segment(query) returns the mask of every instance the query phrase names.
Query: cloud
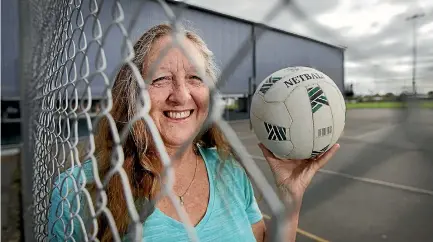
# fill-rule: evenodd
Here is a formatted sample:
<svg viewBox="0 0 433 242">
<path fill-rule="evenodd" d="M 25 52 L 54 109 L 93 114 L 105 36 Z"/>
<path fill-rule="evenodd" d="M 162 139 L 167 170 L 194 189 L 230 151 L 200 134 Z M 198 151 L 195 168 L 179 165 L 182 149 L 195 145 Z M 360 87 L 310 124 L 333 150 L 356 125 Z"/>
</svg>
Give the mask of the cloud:
<svg viewBox="0 0 433 242">
<path fill-rule="evenodd" d="M 427 23 L 423 25 L 419 28 L 419 33 L 424 36 L 431 36 L 433 33 L 433 22 L 429 22 L 431 23 Z"/>
<path fill-rule="evenodd" d="M 383 28 L 390 24 L 394 16 L 404 13 L 408 7 L 402 4 L 392 4 L 381 1 L 382 3 L 377 2 L 373 3 L 365 0 L 363 5 L 358 4 L 354 5 L 348 1 L 342 1 L 340 5 L 334 10 L 314 17 L 318 22 L 334 30 L 345 29 L 346 31 L 339 33 L 344 37 L 348 37 L 352 38 L 369 36 L 377 34 L 381 32 Z"/>
<path fill-rule="evenodd" d="M 419 91 L 426 92 L 433 90 L 433 1 L 429 0 L 408 1 L 404 0 L 365 0 L 361 1 L 337 0 L 324 1 L 310 0 L 296 0 L 296 4 L 307 18 L 303 19 L 291 8 L 285 9 L 268 24 L 274 27 L 299 34 L 333 44 L 346 46 L 345 66 L 346 82 L 356 82 L 355 87 L 362 93 L 376 90 L 398 92 L 410 86 L 412 77 L 413 22 L 409 22 L 405 19 L 415 13 L 423 12 L 425 16 L 417 20 L 418 33 L 417 38 L 417 81 L 419 85 Z M 220 12 L 253 21 L 260 22 L 279 0 L 221 0 L 217 1 L 209 0 L 192 0 L 191 3 Z"/>
</svg>

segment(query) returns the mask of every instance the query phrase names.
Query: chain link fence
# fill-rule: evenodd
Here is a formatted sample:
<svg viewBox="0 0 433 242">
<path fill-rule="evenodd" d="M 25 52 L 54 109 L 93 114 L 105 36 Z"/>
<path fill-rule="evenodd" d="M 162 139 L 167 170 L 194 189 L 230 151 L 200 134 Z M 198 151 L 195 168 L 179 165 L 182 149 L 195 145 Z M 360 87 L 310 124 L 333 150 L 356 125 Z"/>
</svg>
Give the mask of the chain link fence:
<svg viewBox="0 0 433 242">
<path fill-rule="evenodd" d="M 127 238 L 136 241 L 141 240 L 143 232 L 143 223 L 152 212 L 159 197 L 148 199 L 138 199 L 137 192 L 131 188 L 131 178 L 125 169 L 127 154 L 122 145 L 130 141 L 129 133 L 131 129 L 145 128 L 161 159 L 163 173 L 161 179 L 166 180 L 161 189 L 171 200 L 192 241 L 198 241 L 197 235 L 183 207 L 179 205 L 173 191 L 173 174 L 172 163 L 164 146 L 155 124 L 149 114 L 150 100 L 148 89 L 149 81 L 141 75 L 142 67 L 137 65 L 138 48 L 131 33 L 141 23 L 137 21 L 142 9 L 150 2 L 157 2 L 166 14 L 166 21 L 172 29 L 173 45 L 166 47 L 150 68 L 151 73 L 171 47 L 177 47 L 196 65 L 194 58 L 187 50 L 183 38 L 185 34 L 180 18 L 189 5 L 182 2 L 150 1 L 136 1 L 133 14 L 125 14 L 124 7 L 131 1 L 73 0 L 32 0 L 22 1 L 21 10 L 22 28 L 26 34 L 21 45 L 27 49 L 21 56 L 23 70 L 22 75 L 23 99 L 22 112 L 23 124 L 24 162 L 32 166 L 22 167 L 24 191 L 32 193 L 26 194 L 25 203 L 29 208 L 25 226 L 27 238 L 35 238 L 39 241 L 57 240 L 74 241 L 99 241 L 101 231 L 109 230 L 113 240 L 118 241 Z M 225 83 L 264 32 L 264 28 L 257 28 L 253 36 L 246 40 L 224 67 L 222 71 L 215 79 L 204 80 L 210 88 L 210 112 L 202 128 L 195 132 L 190 141 L 214 124 L 221 131 L 271 209 L 272 225 L 268 233 L 272 236 L 271 241 L 280 241 L 284 215 L 292 208 L 285 208 L 240 140 L 228 123 L 224 120 L 218 91 Z M 287 10 L 296 17 L 307 22 L 318 33 L 338 42 L 338 36 L 307 17 L 296 4 L 288 0 L 279 1 L 260 23 L 269 23 L 280 13 Z M 120 120 L 113 116 L 117 102 L 121 102 L 119 91 L 115 89 L 115 79 L 128 77 L 138 92 L 130 95 L 136 105 Z M 123 196 L 127 209 L 123 212 L 128 221 L 128 227 L 117 227 L 115 215 L 110 209 L 110 196 Z M 107 192 L 107 187 L 113 179 L 121 183 L 121 193 Z M 51 238 L 54 227 L 63 229 L 64 238 Z M 105 146 L 111 149 L 109 156 L 101 157 L 100 150 Z M 104 133 L 112 142 L 102 143 L 99 132 Z M 56 203 L 50 201 L 54 193 L 62 199 Z M 113 52 L 120 58 L 118 63 L 112 62 Z M 185 144 L 176 157 L 180 156 L 188 146 Z M 411 125 L 405 129 L 408 136 L 413 129 Z M 113 33 L 120 36 L 113 45 Z M 109 161 L 101 167 L 100 159 Z M 49 213 L 54 214 L 52 221 L 48 221 Z M 97 108 L 93 103 L 95 99 L 99 100 Z M 86 131 L 85 137 L 81 134 L 83 127 Z M 86 184 L 92 176 L 92 185 Z M 409 116 L 408 112 L 401 115 L 405 118 Z M 90 173 L 84 166 L 91 166 Z M 407 107 L 412 110 L 418 110 L 411 106 Z M 199 76 L 209 76 L 203 72 Z M 105 11 L 111 14 L 100 14 Z M 355 55 L 363 56 L 355 51 Z"/>
<path fill-rule="evenodd" d="M 33 222 L 31 234 L 40 242 L 48 239 L 72 241 L 97 241 L 100 230 L 110 230 L 111 238 L 117 242 L 127 237 L 135 241 L 141 240 L 143 231 L 142 224 L 153 209 L 156 200 L 138 199 L 137 194 L 131 190 L 131 178 L 125 170 L 125 153 L 121 146 L 127 142 L 130 129 L 143 125 L 150 131 L 151 137 L 161 158 L 164 172 L 161 179 L 168 178 L 162 189 L 162 195 L 168 195 L 175 207 L 192 241 L 198 241 L 197 236 L 183 207 L 179 205 L 172 191 L 173 184 L 171 162 L 157 129 L 149 114 L 150 101 L 147 89 L 148 82 L 141 74 L 142 66 L 137 66 L 137 46 L 132 41 L 129 32 L 137 24 L 134 20 L 146 6 L 146 1 L 142 1 L 133 14 L 128 27 L 125 23 L 124 2 L 118 1 L 30 1 L 28 12 L 32 24 L 30 28 L 31 38 L 28 48 L 32 47 L 31 61 L 27 65 L 26 73 L 28 78 L 26 83 L 25 102 L 28 106 L 28 116 L 25 127 L 30 134 L 24 138 L 29 150 L 27 158 L 32 165 L 32 211 Z M 247 171 L 254 179 L 273 211 L 276 225 L 282 224 L 284 207 L 230 126 L 221 117 L 223 112 L 219 106 L 218 87 L 223 85 L 228 76 L 236 69 L 236 65 L 251 48 L 251 43 L 246 42 L 224 70 L 214 86 L 214 80 L 205 80 L 211 91 L 210 113 L 202 128 L 191 137 L 191 141 L 199 134 L 214 124 L 222 131 Z M 120 50 L 121 61 L 116 68 L 129 73 L 128 77 L 138 92 L 130 97 L 135 100 L 135 110 L 129 110 L 128 119 L 122 124 L 112 116 L 114 102 L 120 102 L 119 95 L 113 100 L 113 87 L 114 81 L 112 73 L 107 73 L 107 52 Z M 185 49 L 185 44 L 182 38 L 185 34 L 177 19 L 187 6 L 181 3 L 174 9 L 163 1 L 158 1 L 167 16 L 168 23 L 172 27 L 173 46 L 166 47 L 150 69 L 151 71 L 158 64 L 170 48 L 177 47 L 195 64 L 193 59 Z M 110 201 L 109 196 L 124 196 L 128 211 L 122 211 L 124 217 L 129 218 L 128 227 L 119 229 L 110 207 L 115 207 Z M 108 131 L 108 135 L 113 141 L 109 144 L 111 152 L 109 157 L 102 157 L 97 153 L 104 144 L 96 143 L 99 127 Z M 111 32 L 121 33 L 122 38 L 116 50 L 106 48 Z M 96 113 L 91 111 L 95 85 L 100 91 L 100 110 Z M 106 188 L 113 178 L 122 184 L 122 193 L 107 192 Z M 80 139 L 78 126 L 80 120 L 84 120 L 88 131 L 88 137 Z M 265 22 L 270 20 L 286 3 L 280 3 L 265 17 Z M 100 20 L 101 11 L 111 11 L 111 19 Z M 62 228 L 63 238 L 51 237 L 57 228 Z M 271 234 L 278 238 L 280 226 L 273 226 Z M 103 158 L 111 162 L 105 166 L 99 159 Z M 90 173 L 83 168 L 87 164 L 93 168 Z M 56 203 L 50 199 L 54 196 L 62 198 Z M 93 177 L 92 188 L 87 183 L 89 177 Z M 187 148 L 186 144 L 177 155 L 181 154 Z M 48 216 L 53 216 L 52 221 L 48 221 Z M 204 73 L 200 73 L 201 77 L 208 76 Z"/>
</svg>

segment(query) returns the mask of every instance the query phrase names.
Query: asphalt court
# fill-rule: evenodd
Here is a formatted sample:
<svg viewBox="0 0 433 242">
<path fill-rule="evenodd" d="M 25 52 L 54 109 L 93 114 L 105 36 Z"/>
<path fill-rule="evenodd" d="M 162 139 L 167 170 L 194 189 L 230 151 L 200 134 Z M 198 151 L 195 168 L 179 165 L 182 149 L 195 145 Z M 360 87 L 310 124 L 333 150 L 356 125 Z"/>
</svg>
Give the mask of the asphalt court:
<svg viewBox="0 0 433 242">
<path fill-rule="evenodd" d="M 433 241 L 433 111 L 412 112 L 408 119 L 407 112 L 399 110 L 375 109 L 373 110 L 348 110 L 344 134 L 339 141 L 341 148 L 337 154 L 315 177 L 305 195 L 302 208 L 297 239 L 299 242 L 316 241 L 323 242 L 332 241 Z M 270 183 L 273 184 L 273 177 L 257 145 L 258 141 L 250 129 L 249 120 L 229 122 L 254 160 Z M 272 215 L 263 198 L 256 190 L 256 195 L 259 200 L 259 205 L 266 216 L 265 222 L 269 223 Z M 6 171 L 12 169 L 4 169 L 7 162 L 2 162 L 2 170 Z M 8 215 L 2 212 L 2 223 Z"/>
<path fill-rule="evenodd" d="M 315 176 L 305 195 L 302 208 L 297 241 L 433 241 L 433 110 L 424 110 L 409 112 L 402 110 L 380 109 L 362 109 L 358 110 L 348 110 L 344 133 L 339 141 L 341 148 L 334 158 Z M 257 145 L 258 140 L 249 128 L 249 121 L 234 121 L 231 125 L 269 182 L 273 184 L 272 174 Z M 270 210 L 260 193 L 256 193 L 262 212 L 271 216 Z"/>
</svg>

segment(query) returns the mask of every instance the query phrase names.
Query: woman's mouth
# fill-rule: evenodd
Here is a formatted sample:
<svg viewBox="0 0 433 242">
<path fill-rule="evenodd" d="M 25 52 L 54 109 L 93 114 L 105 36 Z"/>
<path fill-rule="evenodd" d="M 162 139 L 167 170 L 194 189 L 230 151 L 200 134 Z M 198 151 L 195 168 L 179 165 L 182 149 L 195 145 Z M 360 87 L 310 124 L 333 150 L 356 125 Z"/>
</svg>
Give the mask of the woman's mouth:
<svg viewBox="0 0 433 242">
<path fill-rule="evenodd" d="M 185 119 L 189 117 L 190 117 L 194 110 L 186 110 L 182 111 L 165 111 L 163 112 L 165 116 L 171 119 L 180 120 Z"/>
</svg>

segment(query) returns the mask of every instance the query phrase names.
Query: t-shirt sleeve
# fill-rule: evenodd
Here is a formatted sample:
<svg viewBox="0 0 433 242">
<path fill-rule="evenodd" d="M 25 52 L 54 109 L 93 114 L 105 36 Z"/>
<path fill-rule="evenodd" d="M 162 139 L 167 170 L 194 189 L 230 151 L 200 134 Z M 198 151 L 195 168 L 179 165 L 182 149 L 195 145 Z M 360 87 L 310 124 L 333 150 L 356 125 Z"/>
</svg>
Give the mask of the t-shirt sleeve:
<svg viewBox="0 0 433 242">
<path fill-rule="evenodd" d="M 253 224 L 259 222 L 263 217 L 254 194 L 254 192 L 252 184 L 249 178 L 245 172 L 243 170 L 242 175 L 243 183 L 244 187 L 246 203 L 246 212 L 250 223 Z"/>
<path fill-rule="evenodd" d="M 64 239 L 67 232 L 68 223 L 70 223 L 70 215 L 69 202 L 61 197 L 67 197 L 68 189 L 70 185 L 69 179 L 63 182 L 64 176 L 61 175 L 55 182 L 53 188 L 50 198 L 50 205 L 48 213 L 48 241 L 59 241 Z"/>
<path fill-rule="evenodd" d="M 74 172 L 72 177 L 64 173 L 60 174 L 54 183 L 50 197 L 50 203 L 48 213 L 48 241 L 72 241 L 71 237 L 75 239 L 75 241 L 79 241 L 80 231 L 81 230 L 78 218 L 81 215 L 77 214 L 72 218 L 71 214 L 75 213 L 79 210 L 78 204 L 82 195 L 77 195 L 77 186 L 73 184 L 80 181 L 76 180 L 78 172 Z"/>
</svg>

